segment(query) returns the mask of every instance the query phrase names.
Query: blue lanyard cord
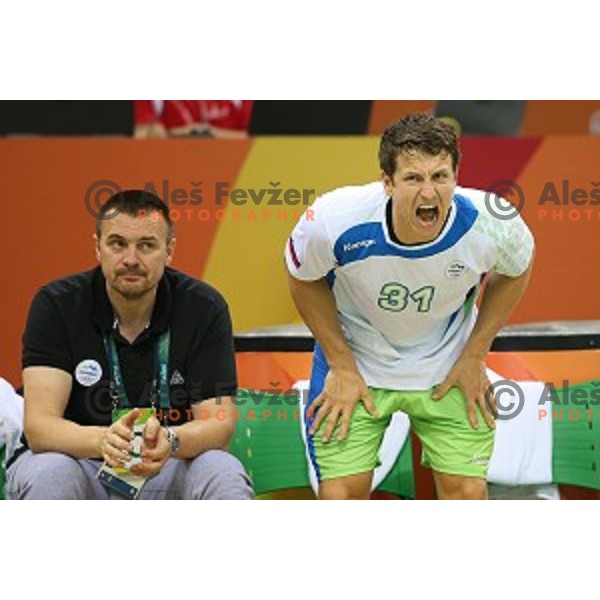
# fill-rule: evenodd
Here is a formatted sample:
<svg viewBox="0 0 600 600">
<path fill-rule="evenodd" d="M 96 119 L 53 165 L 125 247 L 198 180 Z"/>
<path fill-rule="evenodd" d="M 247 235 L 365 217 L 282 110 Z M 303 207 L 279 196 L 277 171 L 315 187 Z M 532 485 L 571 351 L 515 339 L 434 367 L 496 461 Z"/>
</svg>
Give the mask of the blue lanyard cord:
<svg viewBox="0 0 600 600">
<path fill-rule="evenodd" d="M 159 338 L 154 347 L 154 376 L 150 399 L 152 407 L 156 408 L 157 394 L 160 408 L 168 410 L 170 406 L 168 375 L 168 365 L 170 341 L 170 330 L 166 330 Z M 103 340 L 109 365 L 110 376 L 109 391 L 113 404 L 113 408 L 129 408 L 131 405 L 125 389 L 116 344 L 113 336 L 104 334 Z"/>
</svg>

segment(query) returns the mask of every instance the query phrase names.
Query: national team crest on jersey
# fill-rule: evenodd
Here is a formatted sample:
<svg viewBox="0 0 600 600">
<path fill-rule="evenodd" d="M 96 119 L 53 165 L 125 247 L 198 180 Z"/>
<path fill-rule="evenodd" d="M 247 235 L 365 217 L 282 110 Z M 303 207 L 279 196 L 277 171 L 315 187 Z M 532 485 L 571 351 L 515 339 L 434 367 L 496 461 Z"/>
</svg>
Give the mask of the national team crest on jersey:
<svg viewBox="0 0 600 600">
<path fill-rule="evenodd" d="M 452 261 L 446 268 L 445 275 L 450 279 L 455 279 L 463 275 L 467 268 L 465 264 L 460 261 Z"/>
</svg>

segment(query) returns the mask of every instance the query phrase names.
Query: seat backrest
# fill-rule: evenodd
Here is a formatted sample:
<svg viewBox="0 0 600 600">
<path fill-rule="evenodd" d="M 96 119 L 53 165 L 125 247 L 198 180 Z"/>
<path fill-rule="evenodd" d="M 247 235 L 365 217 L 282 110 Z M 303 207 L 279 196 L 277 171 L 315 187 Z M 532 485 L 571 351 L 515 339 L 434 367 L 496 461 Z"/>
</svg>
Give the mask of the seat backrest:
<svg viewBox="0 0 600 600">
<path fill-rule="evenodd" d="M 299 397 L 279 396 L 253 390 L 239 390 L 236 400 L 236 431 L 229 449 L 242 463 L 253 481 L 257 495 L 295 488 L 310 488 L 305 448 L 300 429 L 301 424 L 300 411 L 303 408 Z M 403 497 L 414 498 L 415 493 L 410 440 L 405 445 L 390 473 L 377 489 Z"/>
</svg>

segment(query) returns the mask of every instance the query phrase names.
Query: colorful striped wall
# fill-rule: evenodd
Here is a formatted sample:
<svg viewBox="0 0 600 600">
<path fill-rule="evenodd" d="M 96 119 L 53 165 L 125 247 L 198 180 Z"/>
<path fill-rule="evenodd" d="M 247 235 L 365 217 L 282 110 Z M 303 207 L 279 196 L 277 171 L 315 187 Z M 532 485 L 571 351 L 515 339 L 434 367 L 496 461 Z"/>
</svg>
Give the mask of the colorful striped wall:
<svg viewBox="0 0 600 600">
<path fill-rule="evenodd" d="M 286 289 L 281 250 L 302 206 L 303 193 L 311 202 L 316 195 L 340 185 L 365 183 L 378 177 L 377 137 L 339 138 L 258 138 L 243 141 L 223 140 L 38 139 L 0 139 L 0 185 L 3 214 L 0 263 L 4 286 L 0 316 L 2 329 L 1 375 L 19 386 L 20 339 L 30 300 L 38 287 L 49 280 L 95 265 L 92 236 L 95 223 L 85 204 L 86 191 L 97 180 L 111 180 L 123 188 L 143 186 L 150 181 L 161 195 L 165 180 L 176 219 L 178 243 L 174 266 L 219 287 L 229 301 L 236 331 L 299 320 Z M 577 187 L 590 193 L 600 181 L 600 138 L 577 136 L 534 138 L 467 138 L 462 143 L 464 157 L 458 179 L 463 186 L 487 187 L 499 180 L 515 180 L 526 198 L 523 213 L 537 239 L 537 265 L 529 291 L 514 315 L 513 322 L 571 319 L 598 319 L 600 285 L 596 264 L 600 251 L 600 206 L 571 204 L 550 207 L 554 211 L 544 215 L 539 199 L 546 183 L 552 181 L 560 192 L 563 180 L 568 180 L 571 191 Z M 283 198 L 300 204 L 268 205 Z M 200 189 L 203 202 L 196 203 Z"/>
</svg>

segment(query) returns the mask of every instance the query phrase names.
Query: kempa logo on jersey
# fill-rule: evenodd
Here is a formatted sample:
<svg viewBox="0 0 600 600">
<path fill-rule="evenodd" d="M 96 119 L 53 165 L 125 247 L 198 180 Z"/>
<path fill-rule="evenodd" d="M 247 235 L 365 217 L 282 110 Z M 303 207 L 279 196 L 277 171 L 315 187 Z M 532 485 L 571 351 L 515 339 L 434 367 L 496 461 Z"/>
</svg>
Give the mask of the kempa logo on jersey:
<svg viewBox="0 0 600 600">
<path fill-rule="evenodd" d="M 376 241 L 372 239 L 362 240 L 358 242 L 348 243 L 343 246 L 343 251 L 348 252 L 353 251 L 362 248 L 366 249 L 376 244 Z"/>
</svg>

